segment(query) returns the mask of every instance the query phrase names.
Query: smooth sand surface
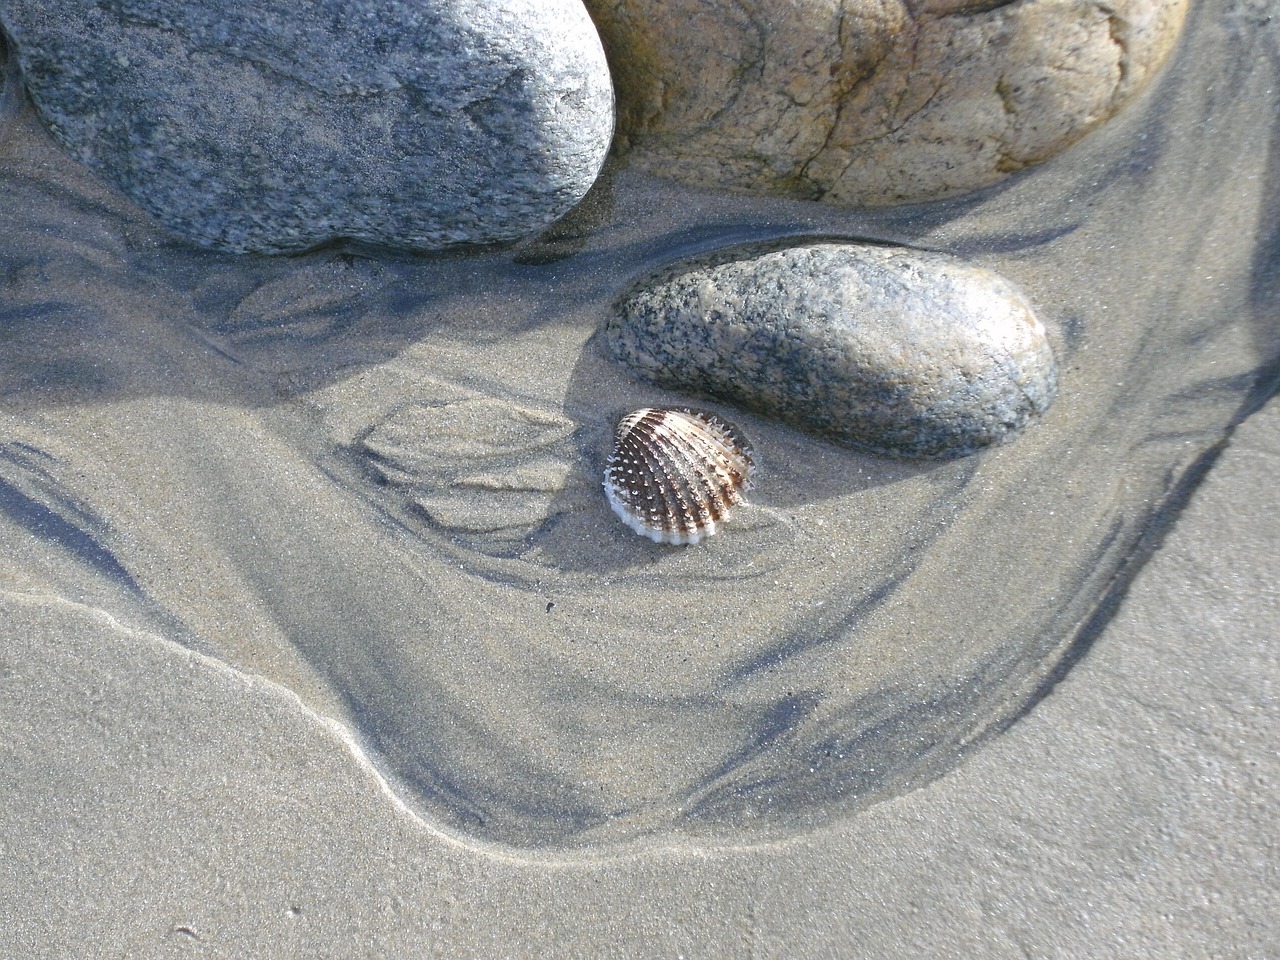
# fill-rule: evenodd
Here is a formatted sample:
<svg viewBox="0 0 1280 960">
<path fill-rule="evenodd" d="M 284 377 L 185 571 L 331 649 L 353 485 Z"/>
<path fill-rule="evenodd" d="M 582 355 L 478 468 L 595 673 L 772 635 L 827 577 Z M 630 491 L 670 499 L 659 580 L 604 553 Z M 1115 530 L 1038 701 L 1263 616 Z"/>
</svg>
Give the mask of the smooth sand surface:
<svg viewBox="0 0 1280 960">
<path fill-rule="evenodd" d="M 321 720 L 290 693 L 162 640 L 125 631 L 98 612 L 58 601 L 37 636 L 3 638 L 5 792 L 0 797 L 4 942 L 13 957 L 488 957 L 577 956 L 680 957 L 1273 957 L 1280 951 L 1278 695 L 1280 691 L 1280 487 L 1280 403 L 1240 426 L 1224 455 L 1085 659 L 1026 718 L 935 783 L 802 839 L 752 848 L 664 849 L 594 860 L 519 857 L 460 845 L 425 827 L 396 802 L 336 725 Z M 7 595 L 4 614 L 41 600 Z"/>
<path fill-rule="evenodd" d="M 21 956 L 163 955 L 167 951 L 232 956 L 1265 956 L 1277 954 L 1276 845 L 1277 406 L 1253 413 L 1275 389 L 1280 360 L 1276 112 L 1280 33 L 1264 3 L 1200 3 L 1175 62 L 1137 103 L 1061 158 L 971 199 L 873 214 L 680 189 L 615 168 L 578 215 L 522 247 L 428 258 L 339 249 L 280 259 L 216 256 L 178 244 L 67 158 L 27 113 L 9 117 L 0 151 L 0 541 L 0 723 L 0 935 Z M 951 251 L 1015 279 L 1035 301 L 1062 364 L 1061 397 L 1043 420 L 1010 445 L 951 464 L 902 464 L 840 450 L 759 417 L 735 416 L 763 460 L 752 508 L 696 551 L 662 547 L 633 536 L 611 515 L 598 486 L 614 418 L 627 408 L 682 399 L 636 382 L 605 357 L 595 331 L 619 290 L 661 264 L 740 242 L 814 235 L 859 236 Z"/>
</svg>

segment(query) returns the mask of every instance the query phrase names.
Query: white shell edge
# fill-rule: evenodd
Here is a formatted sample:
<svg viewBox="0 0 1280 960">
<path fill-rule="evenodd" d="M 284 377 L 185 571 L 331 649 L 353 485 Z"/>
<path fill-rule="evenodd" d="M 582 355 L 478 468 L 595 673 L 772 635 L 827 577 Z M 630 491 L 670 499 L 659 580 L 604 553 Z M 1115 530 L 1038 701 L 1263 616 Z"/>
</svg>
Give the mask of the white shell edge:
<svg viewBox="0 0 1280 960">
<path fill-rule="evenodd" d="M 714 521 L 708 521 L 703 531 L 693 531 L 688 537 L 649 527 L 641 517 L 629 511 L 626 504 L 618 494 L 618 487 L 607 479 L 603 484 L 606 497 L 613 511 L 631 530 L 655 542 L 678 546 L 697 544 L 703 539 L 716 533 L 718 528 Z"/>
</svg>

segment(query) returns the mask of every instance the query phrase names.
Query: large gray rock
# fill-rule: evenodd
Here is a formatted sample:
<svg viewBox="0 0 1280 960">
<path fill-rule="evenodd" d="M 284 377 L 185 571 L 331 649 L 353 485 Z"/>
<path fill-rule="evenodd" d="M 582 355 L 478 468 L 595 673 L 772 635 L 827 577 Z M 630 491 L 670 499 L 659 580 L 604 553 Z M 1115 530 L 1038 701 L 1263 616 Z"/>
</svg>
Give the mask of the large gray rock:
<svg viewBox="0 0 1280 960">
<path fill-rule="evenodd" d="M 417 249 L 508 240 L 537 231 L 565 213 L 588 191 L 603 161 L 613 130 L 612 88 L 598 36 L 579 0 L 318 0 L 302 4 L 276 0 L 230 0 L 215 4 L 133 0 L 98 4 L 87 0 L 0 0 L 0 17 L 14 39 L 31 96 L 45 122 L 70 150 L 172 230 L 200 244 L 232 251 L 290 252 L 342 237 Z"/>
<path fill-rule="evenodd" d="M 606 340 L 613 354 L 639 376 L 661 386 L 732 402 L 848 446 L 898 458 L 951 458 L 1007 440 L 1050 405 L 1056 390 L 1056 364 L 1044 330 L 1025 297 L 999 275 L 946 255 L 880 245 L 820 243 L 678 266 L 626 293 L 606 323 Z"/>
</svg>

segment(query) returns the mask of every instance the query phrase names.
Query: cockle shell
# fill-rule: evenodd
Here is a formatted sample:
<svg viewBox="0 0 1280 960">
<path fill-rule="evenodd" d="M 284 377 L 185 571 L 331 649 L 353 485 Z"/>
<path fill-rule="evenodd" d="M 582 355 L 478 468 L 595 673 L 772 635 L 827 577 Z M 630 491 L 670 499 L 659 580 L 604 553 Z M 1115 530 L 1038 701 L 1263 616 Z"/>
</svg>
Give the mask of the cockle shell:
<svg viewBox="0 0 1280 960">
<path fill-rule="evenodd" d="M 736 428 L 708 414 L 678 409 L 642 408 L 623 417 L 617 425 L 614 450 L 605 467 L 604 491 L 613 510 L 632 530 L 657 542 L 676 545 L 693 544 L 714 534 L 730 517 L 732 507 L 744 502 L 754 467 L 753 449 Z"/>
</svg>

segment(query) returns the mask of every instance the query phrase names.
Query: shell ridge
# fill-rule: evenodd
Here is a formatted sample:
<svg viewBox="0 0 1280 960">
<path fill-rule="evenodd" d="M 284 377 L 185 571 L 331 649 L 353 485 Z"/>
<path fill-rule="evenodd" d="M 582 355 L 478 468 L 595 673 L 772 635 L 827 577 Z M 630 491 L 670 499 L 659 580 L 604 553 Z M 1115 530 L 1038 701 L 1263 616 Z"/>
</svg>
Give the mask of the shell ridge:
<svg viewBox="0 0 1280 960">
<path fill-rule="evenodd" d="M 639 531 L 660 543 L 677 536 L 680 529 L 681 494 L 672 488 L 663 468 L 664 452 L 664 439 L 654 428 L 659 424 L 654 411 L 646 409 L 633 414 L 627 429 L 619 439 L 618 449 L 630 451 L 630 460 L 634 466 L 632 477 L 632 506 L 640 525 Z"/>
<path fill-rule="evenodd" d="M 745 485 L 743 489 L 748 489 L 755 462 L 754 449 L 736 427 L 712 415 L 702 414 L 692 414 L 704 423 L 707 429 L 707 440 L 715 445 L 724 461 L 732 465 L 739 461 L 743 464 L 740 474 Z"/>
<path fill-rule="evenodd" d="M 714 437 L 692 432 L 681 438 L 689 447 L 689 465 L 698 488 L 696 500 L 702 506 L 701 519 L 709 519 L 713 522 L 725 520 L 734 501 L 733 474 L 726 466 L 726 458 Z"/>
<path fill-rule="evenodd" d="M 666 508 L 666 528 L 675 538 L 676 543 L 695 542 L 697 522 L 694 505 L 697 501 L 698 492 L 691 477 L 688 456 L 682 457 L 681 438 L 662 411 L 654 411 L 650 419 L 653 432 L 642 435 L 653 455 L 655 484 L 662 494 Z"/>
<path fill-rule="evenodd" d="M 630 435 L 644 410 L 621 419 L 615 431 L 615 447 L 606 465 L 605 478 L 606 497 L 612 509 L 627 526 L 637 533 L 655 539 L 646 517 L 644 504 L 648 485 L 644 478 L 643 451 L 637 449 Z"/>
<path fill-rule="evenodd" d="M 746 501 L 742 494 L 749 488 L 752 461 L 749 453 L 736 443 L 724 424 L 716 418 L 691 413 L 704 427 L 704 431 L 690 432 L 687 440 L 697 448 L 704 460 L 698 467 L 704 490 L 727 520 L 731 507 Z"/>
</svg>

